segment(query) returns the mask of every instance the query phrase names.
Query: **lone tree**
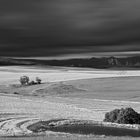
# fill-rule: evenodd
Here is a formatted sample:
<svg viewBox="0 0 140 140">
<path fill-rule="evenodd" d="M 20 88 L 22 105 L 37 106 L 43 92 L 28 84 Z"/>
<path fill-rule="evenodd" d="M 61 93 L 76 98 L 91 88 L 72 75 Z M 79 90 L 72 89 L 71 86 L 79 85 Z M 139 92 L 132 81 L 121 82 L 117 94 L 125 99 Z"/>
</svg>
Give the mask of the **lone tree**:
<svg viewBox="0 0 140 140">
<path fill-rule="evenodd" d="M 36 80 L 37 84 L 41 84 L 41 80 L 42 81 L 39 77 L 36 77 Z"/>
<path fill-rule="evenodd" d="M 29 77 L 27 76 L 22 76 L 21 75 L 20 80 L 21 85 L 28 85 L 29 83 Z"/>
</svg>

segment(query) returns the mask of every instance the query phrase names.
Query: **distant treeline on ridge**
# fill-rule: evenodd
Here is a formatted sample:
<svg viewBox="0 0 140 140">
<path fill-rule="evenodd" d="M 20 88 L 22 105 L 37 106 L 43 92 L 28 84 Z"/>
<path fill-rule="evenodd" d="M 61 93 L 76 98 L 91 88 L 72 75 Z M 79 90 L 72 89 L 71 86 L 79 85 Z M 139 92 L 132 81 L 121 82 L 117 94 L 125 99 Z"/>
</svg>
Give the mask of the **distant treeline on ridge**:
<svg viewBox="0 0 140 140">
<path fill-rule="evenodd" d="M 81 67 L 98 68 L 104 68 L 121 67 L 139 68 L 140 68 L 140 56 L 135 56 L 131 57 L 119 57 L 121 58 L 113 57 L 108 57 L 94 58 L 96 57 L 88 58 L 79 58 L 73 59 L 55 60 L 46 60 L 28 59 L 22 59 L 10 58 L 6 58 L 0 57 L 0 64 L 1 66 L 6 65 L 37 65 L 54 66 L 58 66 L 75 67 Z"/>
</svg>

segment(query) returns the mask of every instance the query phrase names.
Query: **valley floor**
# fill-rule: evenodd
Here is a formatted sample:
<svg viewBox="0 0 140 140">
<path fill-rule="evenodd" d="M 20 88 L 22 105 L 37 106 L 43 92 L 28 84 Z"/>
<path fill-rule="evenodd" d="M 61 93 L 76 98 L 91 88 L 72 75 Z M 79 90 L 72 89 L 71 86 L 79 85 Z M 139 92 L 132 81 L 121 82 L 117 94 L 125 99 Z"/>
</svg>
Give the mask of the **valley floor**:
<svg viewBox="0 0 140 140">
<path fill-rule="evenodd" d="M 0 136 L 14 136 L 18 135 L 20 136 L 32 133 L 27 129 L 28 125 L 32 124 L 41 120 L 62 119 L 92 120 L 97 121 L 102 121 L 106 112 L 110 111 L 115 108 L 130 107 L 134 108 L 138 112 L 140 112 L 140 97 L 139 93 L 140 89 L 140 71 L 133 70 L 129 71 L 101 70 L 81 69 L 83 70 L 63 68 L 59 69 L 55 68 L 17 67 L 0 67 L 0 75 L 1 79 L 0 84 L 0 92 L 2 92 L 0 95 Z M 45 83 L 38 86 L 34 86 L 17 89 L 12 89 L 9 85 L 18 83 L 18 78 L 23 75 L 28 75 L 32 80 L 38 75 L 43 81 Z M 50 91 L 53 93 L 56 87 L 50 90 L 46 90 L 47 86 L 55 82 L 55 84 L 59 82 L 65 85 L 70 85 L 75 88 L 71 89 L 77 89 L 84 90 L 80 92 L 76 90 L 69 93 L 65 93 L 57 92 L 53 95 L 52 95 L 46 91 Z M 42 94 L 41 92 L 37 92 L 36 96 L 32 96 L 33 91 L 39 91 L 45 91 L 46 95 Z M 58 139 L 65 137 L 67 140 L 72 136 L 67 136 L 67 139 L 64 134 L 64 136 L 59 136 Z M 107 139 L 103 137 L 96 137 L 92 136 L 92 138 L 99 139 Z M 11 94 L 18 89 L 19 95 Z M 37 140 L 43 140 L 43 137 L 36 137 Z M 73 139 L 78 139 L 79 137 L 73 135 Z M 108 137 L 108 139 L 117 139 L 117 138 L 113 137 L 112 138 Z M 80 139 L 84 139 L 85 136 L 81 136 Z M 86 136 L 86 139 L 90 139 L 90 136 Z M 124 138 L 119 138 L 120 139 L 130 139 L 126 137 Z M 53 137 L 52 140 L 56 138 L 52 136 L 47 137 Z M 34 138 L 28 138 L 32 140 Z"/>
</svg>

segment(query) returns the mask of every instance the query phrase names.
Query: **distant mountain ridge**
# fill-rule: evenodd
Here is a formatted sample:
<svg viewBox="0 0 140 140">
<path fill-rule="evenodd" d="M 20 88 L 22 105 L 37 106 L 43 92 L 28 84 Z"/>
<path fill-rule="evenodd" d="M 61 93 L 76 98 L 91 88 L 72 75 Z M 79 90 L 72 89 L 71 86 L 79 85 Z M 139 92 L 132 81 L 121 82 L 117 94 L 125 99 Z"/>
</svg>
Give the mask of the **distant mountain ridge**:
<svg viewBox="0 0 140 140">
<path fill-rule="evenodd" d="M 121 67 L 140 68 L 140 56 L 135 56 L 131 57 L 119 57 L 121 58 L 113 57 L 108 57 L 94 58 L 96 57 L 80 59 L 80 58 L 73 59 L 57 60 L 46 60 L 28 59 L 24 59 L 8 58 L 0 57 L 0 66 L 9 65 L 36 65 L 59 66 L 77 67 L 81 67 L 98 68 L 104 68 Z"/>
</svg>

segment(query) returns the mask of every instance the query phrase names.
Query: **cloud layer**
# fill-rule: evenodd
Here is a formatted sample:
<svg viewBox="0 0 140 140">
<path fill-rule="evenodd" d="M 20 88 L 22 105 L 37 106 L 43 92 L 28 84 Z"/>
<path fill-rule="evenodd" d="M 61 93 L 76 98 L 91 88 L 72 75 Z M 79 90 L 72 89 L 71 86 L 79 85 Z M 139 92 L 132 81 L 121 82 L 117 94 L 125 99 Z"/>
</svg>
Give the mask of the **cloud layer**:
<svg viewBox="0 0 140 140">
<path fill-rule="evenodd" d="M 100 52 L 109 51 L 113 52 L 124 51 L 140 51 L 140 19 L 139 15 L 140 11 L 140 1 L 138 0 L 99 0 L 30 0 L 26 1 L 20 0 L 1 0 L 0 3 L 0 55 L 11 56 L 50 56 L 63 54 L 76 53 Z"/>
</svg>

